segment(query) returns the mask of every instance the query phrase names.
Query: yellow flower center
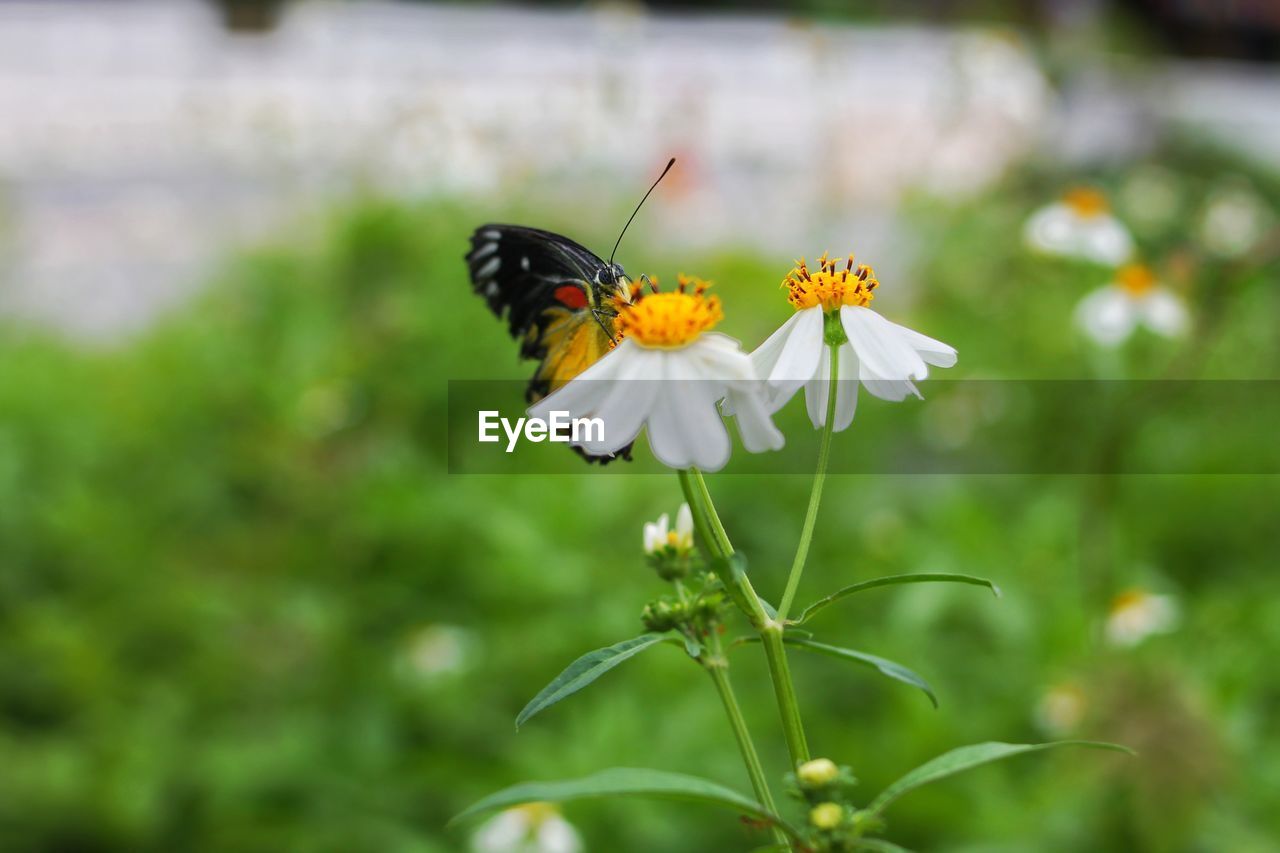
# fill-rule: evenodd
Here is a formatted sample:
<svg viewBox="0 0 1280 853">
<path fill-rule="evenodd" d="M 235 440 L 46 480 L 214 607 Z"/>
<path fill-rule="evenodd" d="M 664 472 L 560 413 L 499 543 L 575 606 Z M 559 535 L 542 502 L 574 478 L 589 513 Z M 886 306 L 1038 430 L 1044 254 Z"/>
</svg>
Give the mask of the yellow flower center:
<svg viewBox="0 0 1280 853">
<path fill-rule="evenodd" d="M 711 329 L 724 317 L 718 297 L 704 295 L 711 283 L 681 274 L 678 278 L 678 289 L 672 292 L 658 292 L 656 279 L 650 283 L 654 291 L 645 295 L 639 285 L 633 285 L 627 297 L 617 298 L 614 303 L 618 313 L 614 323 L 618 341 L 628 337 L 643 346 L 653 348 L 678 348 L 688 345 L 702 333 Z"/>
<path fill-rule="evenodd" d="M 531 829 L 535 830 L 548 820 L 559 815 L 559 809 L 551 803 L 545 802 L 533 802 L 513 807 L 511 811 L 524 814 Z"/>
<path fill-rule="evenodd" d="M 1144 296 L 1154 288 L 1156 283 L 1155 275 L 1147 265 L 1134 263 L 1126 265 L 1117 272 L 1116 281 L 1118 286 L 1131 296 L 1136 297 Z"/>
<path fill-rule="evenodd" d="M 1122 592 L 1114 597 L 1110 607 L 1110 613 L 1115 614 L 1141 608 L 1146 605 L 1149 595 L 1145 590 L 1132 588 Z"/>
<path fill-rule="evenodd" d="M 1107 214 L 1109 207 L 1105 195 L 1099 190 L 1088 187 L 1076 187 L 1066 192 L 1063 197 L 1063 201 L 1074 213 L 1083 218 L 1090 218 Z"/>
<path fill-rule="evenodd" d="M 797 260 L 795 267 L 782 282 L 782 286 L 789 290 L 788 301 L 797 311 L 821 305 L 824 311 L 831 311 L 843 305 L 867 306 L 874 297 L 874 291 L 879 285 L 873 269 L 865 264 L 854 267 L 854 256 L 850 255 L 841 270 L 837 261 L 830 260 L 825 253 L 818 259 L 819 269 L 810 272 L 804 259 Z"/>
</svg>

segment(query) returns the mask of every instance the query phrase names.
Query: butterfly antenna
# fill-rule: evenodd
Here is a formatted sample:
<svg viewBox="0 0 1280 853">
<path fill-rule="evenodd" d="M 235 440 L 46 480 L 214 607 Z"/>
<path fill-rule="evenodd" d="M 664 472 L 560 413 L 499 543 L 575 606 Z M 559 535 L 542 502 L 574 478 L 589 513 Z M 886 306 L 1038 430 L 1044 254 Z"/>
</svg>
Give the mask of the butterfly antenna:
<svg viewBox="0 0 1280 853">
<path fill-rule="evenodd" d="M 616 251 L 620 244 L 622 239 L 630 225 L 649 196 L 673 166 L 676 162 L 676 158 L 672 157 L 661 174 L 651 186 L 633 212 L 622 230 L 612 251 L 608 263 L 612 265 Z"/>
</svg>

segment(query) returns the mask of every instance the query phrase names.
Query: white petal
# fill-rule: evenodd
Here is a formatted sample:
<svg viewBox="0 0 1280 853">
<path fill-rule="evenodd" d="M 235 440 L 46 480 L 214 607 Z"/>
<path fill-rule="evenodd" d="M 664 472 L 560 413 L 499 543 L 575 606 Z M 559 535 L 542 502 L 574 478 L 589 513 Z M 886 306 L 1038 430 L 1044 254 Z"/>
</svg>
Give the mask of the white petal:
<svg viewBox="0 0 1280 853">
<path fill-rule="evenodd" d="M 761 344 L 750 354 L 751 358 L 759 376 L 766 378 L 771 374 L 790 338 L 792 332 L 796 325 L 802 322 L 804 311 L 796 311 Z"/>
<path fill-rule="evenodd" d="M 1076 226 L 1079 218 L 1067 204 L 1058 202 L 1039 209 L 1029 218 L 1024 229 L 1024 238 L 1031 247 L 1043 252 L 1057 254 L 1070 253 L 1075 242 Z"/>
<path fill-rule="evenodd" d="M 557 816 L 553 816 L 546 819 L 542 824 L 537 833 L 537 847 L 538 853 L 581 853 L 583 845 L 580 837 L 574 828 L 565 820 Z"/>
<path fill-rule="evenodd" d="M 643 549 L 645 553 L 652 553 L 660 547 L 660 542 L 657 530 L 657 525 L 650 522 L 645 522 L 643 526 Z"/>
<path fill-rule="evenodd" d="M 676 519 L 676 532 L 678 537 L 683 541 L 687 541 L 693 534 L 694 529 L 692 516 L 690 508 L 687 503 L 682 503 L 678 511 Z"/>
<path fill-rule="evenodd" d="M 765 373 L 762 362 L 753 360 L 757 376 L 783 389 L 789 388 L 793 395 L 799 387 L 813 377 L 823 353 L 823 341 L 822 332 L 823 322 L 822 309 L 817 306 L 797 312 L 774 333 L 773 338 L 785 333 L 786 339 L 771 369 Z"/>
<path fill-rule="evenodd" d="M 749 452 L 756 453 L 781 449 L 785 443 L 785 437 L 772 421 L 772 408 L 766 400 L 761 383 L 756 381 L 730 383 L 725 408 L 733 410 L 743 445 Z"/>
<path fill-rule="evenodd" d="M 1139 301 L 1137 308 L 1145 325 L 1153 331 L 1169 337 L 1175 337 L 1181 335 L 1189 325 L 1189 318 L 1185 307 L 1177 297 L 1164 288 L 1158 288 Z"/>
<path fill-rule="evenodd" d="M 560 390 L 566 390 L 576 384 L 592 386 L 590 403 L 579 410 L 557 405 L 556 410 L 568 410 L 571 417 L 598 417 L 604 422 L 603 435 L 600 440 L 575 442 L 591 454 L 598 455 L 617 452 L 635 439 L 662 389 L 661 368 L 664 351 L 637 347 L 629 352 L 612 379 L 592 381 L 577 377 Z"/>
<path fill-rule="evenodd" d="M 847 335 L 858 357 L 861 371 L 880 379 L 900 380 L 905 379 L 924 379 L 927 375 L 927 366 L 907 338 L 900 333 L 905 328 L 892 323 L 866 307 L 842 306 L 841 317 Z"/>
<path fill-rule="evenodd" d="M 1084 256 L 1101 263 L 1115 266 L 1123 263 L 1129 259 L 1133 253 L 1133 241 L 1126 227 L 1112 216 L 1104 215 L 1084 219 L 1079 232 L 1079 252 Z"/>
<path fill-rule="evenodd" d="M 512 809 L 502 812 L 482 824 L 471 839 L 471 850 L 475 853 L 510 853 L 521 848 L 530 828 L 526 813 L 517 809 Z"/>
<path fill-rule="evenodd" d="M 723 384 L 698 378 L 696 370 L 685 358 L 688 350 L 665 352 L 665 377 L 647 420 L 649 445 L 656 458 L 668 467 L 679 469 L 695 466 L 708 471 L 716 471 L 727 463 L 731 449 L 728 433 L 716 407 L 716 402 L 723 394 Z"/>
<path fill-rule="evenodd" d="M 1132 299 L 1120 288 L 1108 285 L 1085 296 L 1077 306 L 1075 314 L 1079 327 L 1096 342 L 1104 346 L 1114 346 L 1122 342 L 1132 333 L 1137 317 Z"/>
<path fill-rule="evenodd" d="M 742 352 L 737 341 L 720 333 L 706 333 L 684 350 L 690 364 L 699 376 L 705 379 L 729 382 L 748 381 L 759 384 L 758 390 L 763 393 L 765 388 L 749 356 Z M 735 414 L 733 398 L 727 398 L 723 410 L 726 416 Z"/>
<path fill-rule="evenodd" d="M 945 368 L 953 367 L 957 361 L 957 351 L 951 346 L 901 325 L 891 323 L 898 331 L 903 340 L 916 351 L 927 364 Z"/>
<path fill-rule="evenodd" d="M 839 365 L 833 429 L 838 432 L 847 429 L 854 417 L 857 401 L 859 364 L 857 356 L 851 345 L 847 343 L 840 346 L 838 353 Z M 807 412 L 815 428 L 822 428 L 826 420 L 826 412 L 829 400 L 830 374 L 830 352 L 825 350 L 816 376 L 805 384 L 805 396 Z"/>
<path fill-rule="evenodd" d="M 529 407 L 527 411 L 528 416 L 548 420 L 550 411 L 570 411 L 576 414 L 593 408 L 606 394 L 615 380 L 621 375 L 633 374 L 637 358 L 643 359 L 643 350 L 630 340 L 624 340 L 618 347 L 607 353 L 568 383 Z"/>
<path fill-rule="evenodd" d="M 861 378 L 862 383 L 869 393 L 880 399 L 893 402 L 900 402 L 910 395 L 922 400 L 922 396 L 911 380 L 894 380 L 882 379 L 865 373 Z"/>
<path fill-rule="evenodd" d="M 741 350 L 740 344 L 732 338 L 722 334 L 713 332 L 703 334 L 692 344 L 681 351 L 687 355 L 687 363 L 696 370 L 699 378 L 728 381 L 741 380 L 757 380 L 759 376 L 749 356 Z"/>
</svg>

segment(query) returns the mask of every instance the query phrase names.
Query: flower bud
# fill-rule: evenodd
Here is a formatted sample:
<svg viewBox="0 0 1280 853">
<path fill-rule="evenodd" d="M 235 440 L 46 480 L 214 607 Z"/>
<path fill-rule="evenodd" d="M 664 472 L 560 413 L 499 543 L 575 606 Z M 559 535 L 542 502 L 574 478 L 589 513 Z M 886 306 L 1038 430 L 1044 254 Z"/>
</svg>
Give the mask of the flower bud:
<svg viewBox="0 0 1280 853">
<path fill-rule="evenodd" d="M 654 632 L 664 632 L 676 628 L 686 616 L 684 608 L 665 599 L 660 599 L 646 605 L 641 615 L 642 622 L 647 629 Z"/>
<path fill-rule="evenodd" d="M 801 786 L 805 788 L 818 788 L 834 782 L 839 777 L 839 769 L 833 761 L 825 758 L 817 758 L 801 764 L 797 770 L 796 777 Z"/>
<path fill-rule="evenodd" d="M 837 803 L 831 802 L 824 802 L 814 807 L 809 814 L 809 822 L 815 827 L 822 830 L 831 830 L 837 828 L 843 821 L 845 813 L 844 807 Z"/>
</svg>

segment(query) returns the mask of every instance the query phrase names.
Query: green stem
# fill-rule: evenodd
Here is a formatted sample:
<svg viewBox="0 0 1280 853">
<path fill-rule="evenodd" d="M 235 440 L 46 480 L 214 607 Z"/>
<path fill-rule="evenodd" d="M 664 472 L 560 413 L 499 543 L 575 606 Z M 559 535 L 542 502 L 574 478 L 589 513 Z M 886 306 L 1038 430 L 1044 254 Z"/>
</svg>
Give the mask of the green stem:
<svg viewBox="0 0 1280 853">
<path fill-rule="evenodd" d="M 825 421 L 823 426 L 817 467 L 811 488 L 811 492 L 799 542 L 782 599 L 778 608 L 778 621 L 784 623 L 795 596 L 810 547 L 828 466 L 830 446 L 833 433 L 838 387 L 838 346 L 830 344 L 830 373 Z"/>
<path fill-rule="evenodd" d="M 729 679 L 727 660 L 724 656 L 717 634 L 712 634 L 713 647 L 703 661 L 703 665 L 716 687 L 733 731 L 754 791 L 761 804 L 772 814 L 778 814 L 762 765 Z M 785 844 L 789 843 L 787 837 L 776 824 L 772 829 L 775 841 Z"/>
<path fill-rule="evenodd" d="M 759 633 L 764 648 L 786 741 L 793 768 L 811 759 L 799 709 L 798 702 L 783 642 L 784 626 L 780 621 L 770 620 Z"/>
<path fill-rule="evenodd" d="M 746 575 L 732 570 L 731 565 L 720 577 L 732 599 L 746 614 L 760 634 L 764 647 L 789 753 L 794 766 L 809 760 L 809 752 L 799 711 L 798 702 L 782 641 L 783 625 L 780 620 L 771 619 Z M 694 519 L 695 529 L 699 540 L 710 555 L 712 565 L 723 565 L 735 552 L 719 518 L 701 473 L 693 468 L 679 472 L 679 478 Z"/>
</svg>

